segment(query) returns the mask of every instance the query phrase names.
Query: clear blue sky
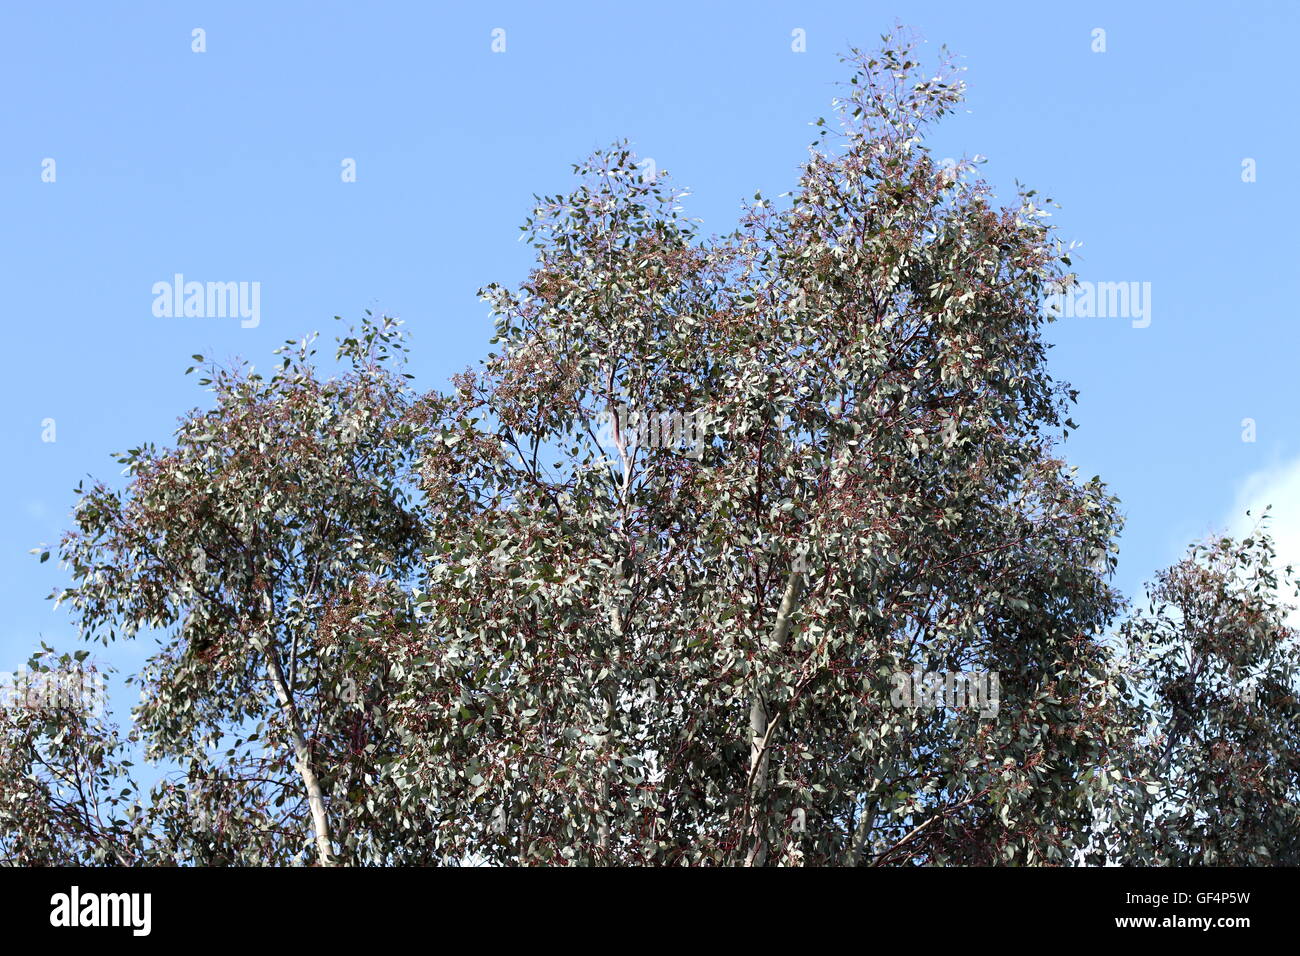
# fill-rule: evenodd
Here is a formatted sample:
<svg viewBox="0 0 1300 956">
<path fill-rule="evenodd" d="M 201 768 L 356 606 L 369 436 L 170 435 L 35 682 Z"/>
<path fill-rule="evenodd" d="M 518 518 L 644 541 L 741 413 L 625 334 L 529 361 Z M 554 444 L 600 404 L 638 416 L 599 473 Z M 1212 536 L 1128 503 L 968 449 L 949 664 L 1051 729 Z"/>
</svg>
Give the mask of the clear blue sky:
<svg viewBox="0 0 1300 956">
<path fill-rule="evenodd" d="M 0 247 L 6 306 L 0 427 L 11 464 L 0 472 L 0 670 L 18 669 L 39 638 L 70 648 L 70 620 L 43 598 L 63 578 L 53 562 L 38 565 L 27 549 L 59 538 L 81 476 L 117 477 L 110 452 L 169 438 L 179 415 L 208 398 L 184 372 L 192 352 L 269 364 L 275 345 L 371 308 L 402 316 L 412 333 L 417 384 L 433 388 L 486 353 L 491 324 L 475 290 L 492 280 L 513 285 L 526 274 L 529 249 L 515 240 L 533 195 L 567 187 L 570 163 L 621 136 L 695 192 L 687 206 L 708 231 L 727 232 L 743 199 L 786 191 L 843 72 L 836 52 L 873 43 L 898 19 L 964 57 L 970 111 L 950 118 L 933 141 L 938 156 L 987 155 L 986 175 L 1006 198 L 1016 178 L 1059 200 L 1062 237 L 1085 243 L 1075 263 L 1083 280 L 1151 282 L 1152 324 L 1137 330 L 1125 319 L 1072 318 L 1050 327 L 1052 369 L 1080 389 L 1079 430 L 1065 449 L 1084 475 L 1102 474 L 1128 513 L 1118 580 L 1126 593 L 1253 496 L 1274 496 L 1276 511 L 1300 510 L 1296 289 L 1300 187 L 1293 59 L 1300 4 L 1123 3 L 654 2 L 650 3 L 6 3 L 0 37 Z M 236 319 L 155 318 L 151 286 L 178 273 L 197 280 L 261 282 L 261 325 L 245 330 Z M 147 644 L 96 655 L 133 670 L 149 650 Z M 357 183 L 340 181 L 343 159 L 357 160 Z M 1242 159 L 1257 161 L 1257 183 L 1242 183 Z M 42 442 L 42 419 L 56 419 L 57 442 Z M 206 53 L 191 52 L 193 28 L 206 30 Z M 492 53 L 492 29 L 506 30 L 506 52 Z M 793 29 L 806 31 L 807 52 L 791 52 Z M 1245 417 L 1256 419 L 1257 442 L 1241 441 Z M 41 182 L 43 159 L 56 160 L 57 181 Z M 1094 27 L 1106 30 L 1106 53 L 1092 52 Z"/>
</svg>

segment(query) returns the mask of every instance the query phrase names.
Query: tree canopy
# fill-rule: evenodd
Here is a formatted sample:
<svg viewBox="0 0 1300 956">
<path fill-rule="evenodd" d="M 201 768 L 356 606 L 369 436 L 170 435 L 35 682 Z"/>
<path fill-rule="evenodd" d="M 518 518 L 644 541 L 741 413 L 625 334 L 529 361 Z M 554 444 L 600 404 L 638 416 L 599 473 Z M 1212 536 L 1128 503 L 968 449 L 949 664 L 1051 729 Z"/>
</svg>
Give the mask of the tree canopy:
<svg viewBox="0 0 1300 956">
<path fill-rule="evenodd" d="M 730 236 L 699 236 L 666 172 L 651 175 L 623 143 L 578 164 L 571 193 L 541 198 L 525 226 L 537 263 L 521 285 L 482 290 L 495 316 L 494 352 L 443 390 L 420 392 L 410 380 L 401 323 L 368 315 L 338 342 L 339 373 L 324 377 L 311 339 L 286 342 L 271 375 L 197 360 L 214 401 L 186 415 L 171 446 L 126 452 L 127 484 L 79 487 L 73 527 L 57 548 L 73 582 L 58 594 L 89 641 L 158 636 L 125 739 L 107 721 L 59 708 L 0 710 L 0 859 L 17 863 L 318 864 L 840 865 L 1296 862 L 1296 645 L 1266 536 L 1199 549 L 1156 580 L 1148 612 L 1129 612 L 1112 586 L 1119 504 L 1098 478 L 1082 481 L 1060 453 L 1075 393 L 1048 373 L 1044 298 L 1074 280 L 1034 190 L 1000 206 L 973 163 L 936 163 L 925 137 L 964 94 L 955 72 L 924 70 L 905 38 L 887 37 L 881 50 L 846 57 L 850 78 L 787 196 L 753 199 Z M 171 770 L 141 793 L 125 755 L 133 742 Z M 951 695 L 975 674 L 981 707 Z"/>
</svg>

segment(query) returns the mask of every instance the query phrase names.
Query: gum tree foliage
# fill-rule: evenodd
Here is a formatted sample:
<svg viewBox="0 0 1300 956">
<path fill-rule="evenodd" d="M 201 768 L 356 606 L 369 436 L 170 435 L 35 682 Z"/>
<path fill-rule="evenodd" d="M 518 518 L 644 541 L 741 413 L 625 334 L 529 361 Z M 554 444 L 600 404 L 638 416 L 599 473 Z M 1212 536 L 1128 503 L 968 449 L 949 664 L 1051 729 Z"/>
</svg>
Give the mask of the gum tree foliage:
<svg viewBox="0 0 1300 956">
<path fill-rule="evenodd" d="M 1100 481 L 1080 482 L 1055 450 L 1073 393 L 1046 372 L 1042 298 L 1069 281 L 1069 264 L 1031 190 L 1000 207 L 969 163 L 946 168 L 925 147 L 930 126 L 959 103 L 964 88 L 949 72 L 923 72 L 905 39 L 888 37 L 880 53 L 850 55 L 851 79 L 788 196 L 753 201 L 732 236 L 700 237 L 664 173 L 651 178 L 623 145 L 581 164 L 572 193 L 542 199 L 524 231 L 537 249 L 537 265 L 520 288 L 488 287 L 498 350 L 444 393 L 412 394 L 404 377 L 398 324 L 370 317 L 339 346 L 344 373 L 322 380 L 309 342 L 287 344 L 274 375 L 211 369 L 215 407 L 185 416 L 172 449 L 128 452 L 129 486 L 85 488 L 60 554 L 74 581 L 61 595 L 91 640 L 158 632 L 162 646 L 138 678 L 143 696 L 129 738 L 177 769 L 100 829 L 75 830 L 75 812 L 37 795 L 71 833 L 47 857 L 108 859 L 123 832 L 133 860 L 179 863 L 837 864 L 1058 863 L 1104 860 L 1109 850 L 1094 828 L 1097 808 L 1141 807 L 1149 795 L 1129 681 L 1100 637 L 1119 607 L 1107 580 L 1119 517 Z M 893 706 L 894 676 L 914 672 L 997 672 L 1000 711 Z M 620 408 L 650 418 L 696 414 L 705 424 L 696 454 L 628 432 Z M 32 815 L 4 817 L 6 846 L 34 846 L 43 837 Z M 6 787 L 52 739 L 46 734 L 6 764 Z M 96 728 L 99 751 L 120 754 L 118 738 Z"/>
<path fill-rule="evenodd" d="M 1193 547 L 1185 559 L 1160 574 L 1148 590 L 1148 607 L 1126 619 L 1120 631 L 1140 708 L 1131 767 L 1153 783 L 1139 802 L 1121 801 L 1110 837 L 1112 858 L 1131 865 L 1300 865 L 1300 858 L 1300 640 L 1294 625 L 1295 608 L 1282 599 L 1299 593 L 1290 567 L 1276 572 L 1274 546 L 1262 523 L 1253 535 L 1239 541 L 1226 537 Z"/>
<path fill-rule="evenodd" d="M 905 44 L 854 57 L 838 135 L 818 142 L 788 203 L 754 202 L 735 236 L 702 242 L 662 177 L 647 182 L 631 153 L 617 147 L 577 169 L 581 184 L 570 195 L 543 199 L 525 230 L 539 252 L 536 270 L 518 290 L 489 287 L 501 348 L 480 374 L 464 376 L 428 429 L 435 436 L 419 467 L 431 524 L 427 588 L 415 595 L 418 619 L 433 641 L 400 660 L 412 673 L 392 711 L 410 747 L 390 769 L 407 807 L 436 807 L 433 835 L 448 858 L 521 863 L 681 864 L 1065 862 L 1086 838 L 1097 777 L 1115 734 L 1099 693 L 1111 678 L 1096 634 L 1117 606 L 1101 572 L 1118 520 L 1099 482 L 1078 483 L 1052 451 L 1070 395 L 1045 372 L 1040 301 L 1068 266 L 1030 193 L 1002 209 L 968 170 L 941 169 L 923 146 L 926 127 L 960 100 L 960 84 L 922 73 Z M 911 711 L 890 706 L 891 676 L 911 669 L 998 671 L 1002 690 L 1000 718 L 981 721 L 969 711 Z M 614 412 L 622 404 L 651 416 L 698 411 L 710 423 L 698 458 L 621 433 Z"/>
<path fill-rule="evenodd" d="M 0 709 L 0 864 L 24 866 L 64 865 L 69 863 L 127 865 L 138 862 L 138 788 L 130 776 L 130 764 L 117 731 L 87 708 L 60 706 L 65 702 L 34 699 L 35 695 L 17 692 L 53 675 L 92 675 L 93 669 L 84 663 L 89 651 L 58 655 L 46 645 L 32 658 L 16 687 L 7 689 L 19 699 Z"/>
<path fill-rule="evenodd" d="M 388 746 L 382 709 L 364 694 L 383 696 L 382 680 L 362 689 L 357 674 L 342 669 L 338 639 L 361 595 L 395 589 L 415 578 L 423 523 L 406 481 L 413 463 L 415 431 L 405 418 L 411 399 L 393 366 L 402 349 L 394 320 L 366 321 L 360 334 L 341 339 L 337 357 L 347 365 L 343 375 L 321 382 L 312 366 L 311 340 L 285 344 L 279 365 L 268 379 L 247 368 L 211 370 L 215 407 L 185 416 L 172 449 L 136 448 L 120 458 L 131 480 L 124 491 L 100 483 L 81 490 L 73 529 L 59 547 L 75 583 L 60 594 L 88 639 L 106 642 L 148 629 L 161 633 L 160 648 L 135 679 L 142 691 L 132 730 L 149 758 L 180 766 L 148 800 L 148 855 L 158 861 L 265 863 L 317 860 L 401 858 L 401 847 L 374 818 L 373 806 L 388 796 L 365 780 Z"/>
</svg>

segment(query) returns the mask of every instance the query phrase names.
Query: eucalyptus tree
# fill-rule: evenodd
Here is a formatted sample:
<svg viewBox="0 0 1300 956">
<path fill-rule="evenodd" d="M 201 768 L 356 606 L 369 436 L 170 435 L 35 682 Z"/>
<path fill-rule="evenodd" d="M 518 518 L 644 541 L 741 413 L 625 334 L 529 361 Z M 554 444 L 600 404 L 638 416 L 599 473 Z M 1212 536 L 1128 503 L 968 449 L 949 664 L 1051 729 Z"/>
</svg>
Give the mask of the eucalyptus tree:
<svg viewBox="0 0 1300 956">
<path fill-rule="evenodd" d="M 1079 482 L 1054 451 L 1072 394 L 1045 371 L 1043 296 L 1070 281 L 1067 259 L 1030 191 L 1001 208 L 969 167 L 936 164 L 924 143 L 930 125 L 960 101 L 963 86 L 948 74 L 923 74 L 908 44 L 889 40 L 878 55 L 852 54 L 849 91 L 836 103 L 841 126 L 815 143 L 795 190 L 780 204 L 756 197 L 734 236 L 699 238 L 665 175 L 651 177 L 623 146 L 593 156 L 570 195 L 543 198 L 524 229 L 539 252 L 536 268 L 518 290 L 489 286 L 500 351 L 425 412 L 429 443 L 419 467 L 430 523 L 426 585 L 414 595 L 414 618 L 429 640 L 397 642 L 396 662 L 411 675 L 392 706 L 404 753 L 384 769 L 408 808 L 435 807 L 438 844 L 449 858 L 524 863 L 667 864 L 1068 862 L 1083 848 L 1121 730 L 1104 702 L 1115 678 L 1098 635 L 1117 607 L 1107 580 L 1117 522 L 1114 502 L 1097 480 Z M 893 707 L 890 691 L 898 674 L 914 672 L 996 672 L 1002 691 L 996 719 L 960 709 Z M 667 420 L 699 422 L 702 429 L 654 427 Z"/>
<path fill-rule="evenodd" d="M 1254 534 L 1239 541 L 1226 536 L 1195 545 L 1184 559 L 1159 574 L 1148 589 L 1146 606 L 1125 620 L 1120 630 L 1140 707 L 1130 765 L 1132 775 L 1150 780 L 1149 793 L 1121 801 L 1107 830 L 1111 858 L 1134 865 L 1297 865 L 1300 861 L 1300 639 L 1294 621 L 1297 586 L 1290 567 L 1278 571 L 1273 543 L 1262 522 Z"/>
<path fill-rule="evenodd" d="M 131 865 L 140 861 L 142 822 L 139 813 L 138 786 L 131 776 L 126 743 L 104 715 L 96 681 L 105 675 L 84 662 L 90 653 L 83 649 L 71 655 L 43 646 L 21 673 L 7 676 L 0 713 L 0 865 L 35 866 L 70 865 Z M 87 684 L 65 700 L 59 683 L 69 678 Z"/>
<path fill-rule="evenodd" d="M 57 598 L 68 605 L 85 638 L 107 642 L 149 630 L 159 634 L 159 649 L 135 680 L 142 692 L 132 728 L 150 758 L 180 767 L 148 800 L 145 851 L 155 859 L 250 863 L 384 859 L 397 850 L 373 821 L 378 791 L 362 796 L 368 770 L 388 745 L 381 712 L 352 673 L 341 671 L 339 641 L 362 594 L 400 588 L 414 579 L 423 523 L 408 480 L 417 434 L 405 417 L 413 400 L 398 368 L 404 347 L 395 320 L 366 320 L 357 334 L 339 340 L 344 373 L 324 381 L 315 373 L 313 340 L 286 343 L 269 379 L 246 367 L 209 367 L 213 406 L 184 416 L 169 450 L 144 445 L 121 456 L 130 483 L 120 490 L 101 483 L 79 488 L 74 527 L 58 548 L 73 581 Z"/>
<path fill-rule="evenodd" d="M 519 288 L 488 287 L 498 349 L 444 392 L 414 395 L 401 371 L 402 337 L 391 320 L 368 320 L 340 345 L 345 374 L 322 381 L 309 342 L 287 344 L 275 373 L 211 369 L 215 406 L 186 415 L 169 450 L 143 446 L 125 455 L 129 486 L 83 488 L 72 531 L 59 548 L 74 581 L 61 595 L 91 640 L 158 631 L 162 645 L 143 672 L 133 735 L 179 770 L 130 811 L 131 851 L 153 862 L 248 863 L 788 864 L 1063 863 L 1091 854 L 1094 810 L 1132 750 L 1116 705 L 1126 687 L 1099 636 L 1118 608 L 1107 579 L 1119 519 L 1100 481 L 1079 481 L 1057 450 L 1073 393 L 1046 372 L 1043 297 L 1069 283 L 1069 261 L 1030 190 L 1000 207 L 971 164 L 936 164 L 925 137 L 964 93 L 952 73 L 923 73 L 906 41 L 888 38 L 880 53 L 850 55 L 851 79 L 788 196 L 749 204 L 734 235 L 702 238 L 666 174 L 653 175 L 621 144 L 579 165 L 573 192 L 543 199 L 524 230 L 537 248 L 537 265 Z M 997 702 L 940 698 L 933 674 L 997 674 Z M 916 674 L 922 700 L 895 700 L 900 676 Z"/>
</svg>

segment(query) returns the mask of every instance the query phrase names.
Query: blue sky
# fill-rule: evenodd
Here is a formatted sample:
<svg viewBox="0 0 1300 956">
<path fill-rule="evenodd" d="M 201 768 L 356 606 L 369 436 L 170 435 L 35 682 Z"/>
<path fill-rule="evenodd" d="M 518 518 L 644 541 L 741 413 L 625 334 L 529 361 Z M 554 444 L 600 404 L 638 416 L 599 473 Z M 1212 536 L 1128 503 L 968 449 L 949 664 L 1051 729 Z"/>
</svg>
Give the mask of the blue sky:
<svg viewBox="0 0 1300 956">
<path fill-rule="evenodd" d="M 1064 449 L 1085 477 L 1099 473 L 1122 500 L 1127 519 L 1117 583 L 1129 594 L 1194 539 L 1231 523 L 1247 505 L 1272 499 L 1283 553 L 1300 563 L 1300 384 L 1295 307 L 1300 148 L 1291 62 L 1300 4 L 1139 4 L 771 2 L 663 3 L 173 3 L 8 5 L 0 42 L 0 271 L 7 297 L 0 428 L 12 464 L 0 472 L 0 671 L 19 668 L 39 639 L 70 648 L 71 622 L 44 597 L 64 580 L 53 562 L 39 566 L 27 550 L 58 538 L 82 476 L 116 477 L 111 452 L 169 438 L 179 416 L 208 397 L 184 371 L 193 352 L 269 365 L 274 346 L 370 308 L 402 316 L 413 336 L 416 384 L 433 388 L 486 353 L 492 326 L 475 290 L 489 282 L 518 283 L 531 259 L 516 237 L 534 194 L 565 190 L 572 162 L 620 137 L 694 191 L 686 206 L 708 232 L 728 232 L 744 199 L 786 191 L 844 72 L 836 52 L 872 44 L 898 20 L 963 58 L 969 100 L 931 139 L 936 156 L 986 155 L 985 175 L 1008 200 L 1016 178 L 1058 201 L 1061 237 L 1084 243 L 1075 261 L 1082 280 L 1151 282 L 1151 325 L 1137 329 L 1125 318 L 1069 318 L 1049 327 L 1052 370 L 1080 389 L 1079 429 Z M 244 329 L 237 318 L 155 318 L 152 285 L 177 273 L 202 281 L 260 281 L 260 325 Z M 130 671 L 148 654 L 148 644 L 95 653 Z M 341 182 L 344 159 L 356 160 L 357 182 Z M 505 29 L 506 52 L 491 52 L 493 29 Z M 41 441 L 44 419 L 56 420 L 56 442 Z M 206 31 L 206 52 L 192 52 L 193 29 Z M 1256 182 L 1242 182 L 1242 160 L 1255 160 Z M 1255 420 L 1256 441 L 1242 441 L 1242 419 Z M 794 29 L 806 32 L 806 53 L 791 50 Z M 41 181 L 45 159 L 55 160 L 55 182 Z M 1105 31 L 1106 52 L 1093 52 L 1096 28 Z"/>
</svg>

